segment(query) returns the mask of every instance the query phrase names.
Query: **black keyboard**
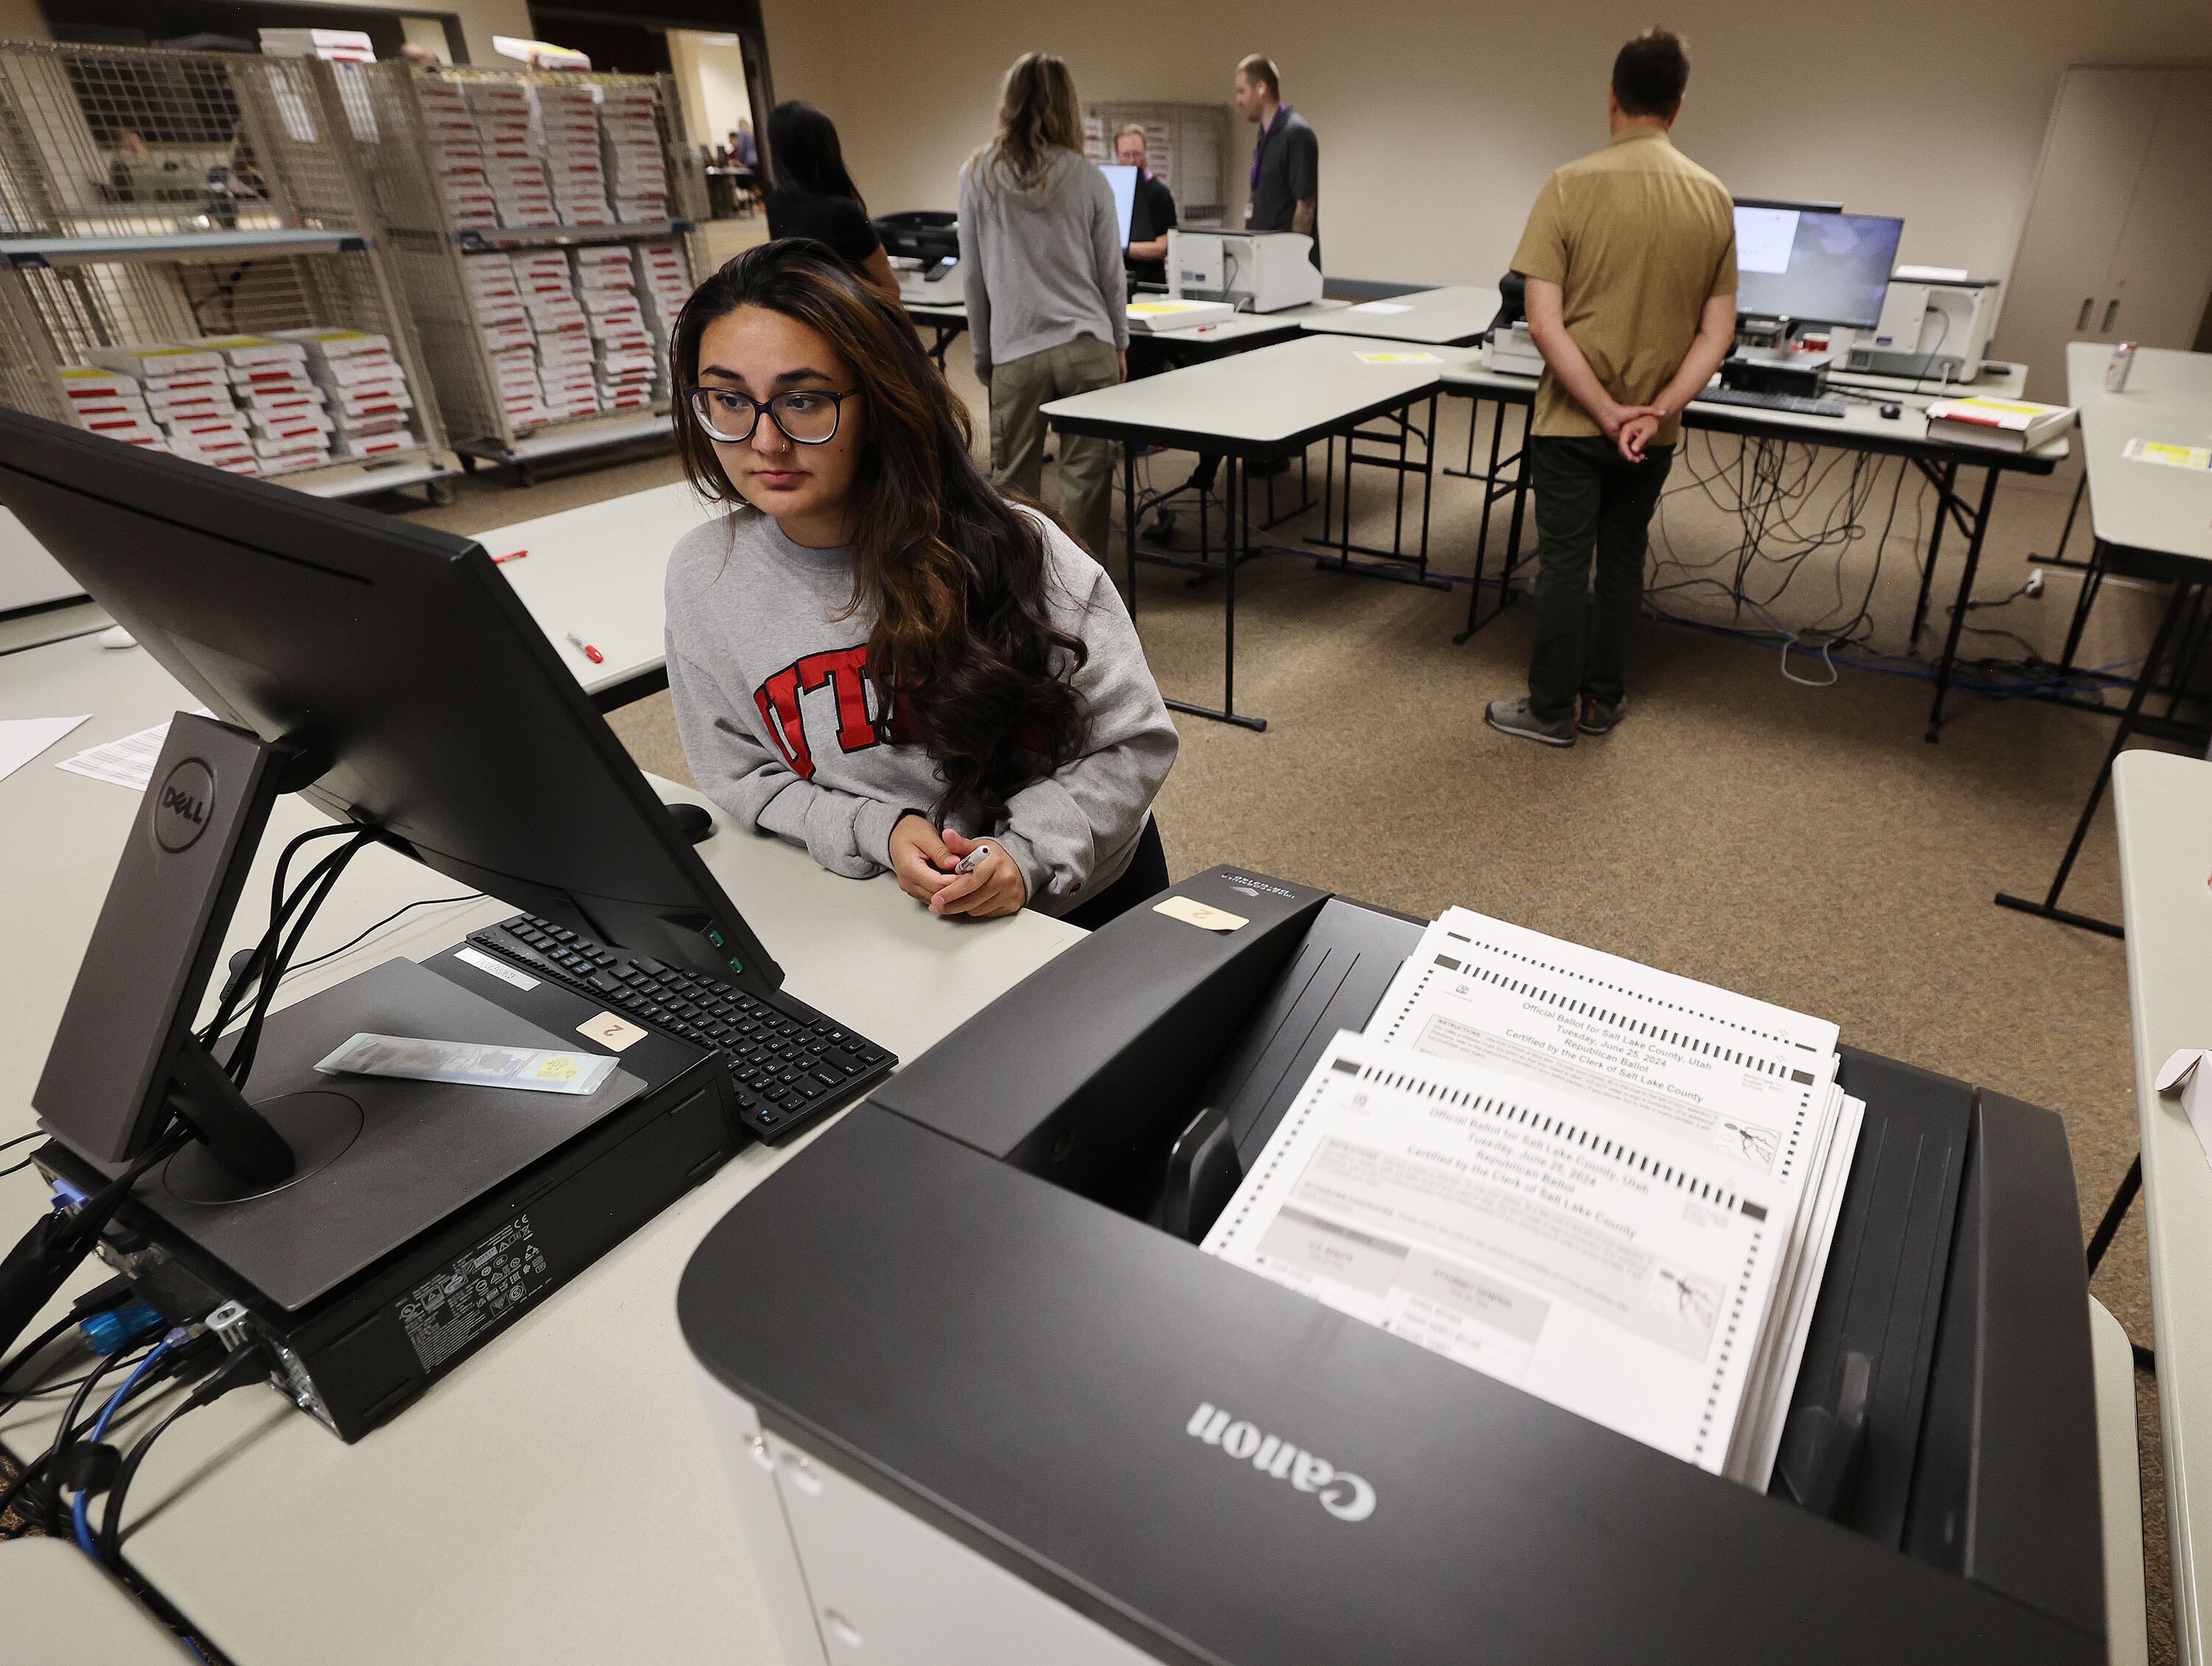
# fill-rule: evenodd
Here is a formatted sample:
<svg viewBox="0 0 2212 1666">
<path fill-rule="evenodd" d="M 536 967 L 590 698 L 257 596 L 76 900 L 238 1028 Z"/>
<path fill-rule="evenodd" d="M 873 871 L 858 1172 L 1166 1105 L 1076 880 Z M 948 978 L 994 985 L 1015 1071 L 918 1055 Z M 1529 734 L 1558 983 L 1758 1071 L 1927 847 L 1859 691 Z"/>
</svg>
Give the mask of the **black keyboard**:
<svg viewBox="0 0 2212 1666">
<path fill-rule="evenodd" d="M 602 946 L 584 936 L 533 916 L 521 915 L 471 934 L 471 943 L 531 972 L 590 997 L 628 1019 L 724 1054 L 746 1129 L 766 1143 L 783 1142 L 856 1098 L 889 1075 L 897 1061 L 890 1053 L 781 991 L 760 997 L 703 974 Z"/>
<path fill-rule="evenodd" d="M 1695 396 L 1698 402 L 1746 407 L 1831 418 L 1843 418 L 1846 414 L 1846 405 L 1843 401 L 1794 395 L 1723 388 L 1710 388 Z"/>
</svg>

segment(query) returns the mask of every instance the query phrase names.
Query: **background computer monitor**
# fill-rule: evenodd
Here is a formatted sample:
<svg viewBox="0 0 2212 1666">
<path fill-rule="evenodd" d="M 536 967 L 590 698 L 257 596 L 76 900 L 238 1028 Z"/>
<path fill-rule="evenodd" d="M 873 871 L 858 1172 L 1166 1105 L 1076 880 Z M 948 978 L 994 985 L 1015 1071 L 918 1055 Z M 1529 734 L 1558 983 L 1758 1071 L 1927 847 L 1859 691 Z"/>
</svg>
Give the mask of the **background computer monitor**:
<svg viewBox="0 0 2212 1666">
<path fill-rule="evenodd" d="M 1139 169 L 1133 166 L 1116 164 L 1102 164 L 1101 167 L 1113 192 L 1121 245 L 1126 248 L 1130 240 L 1135 190 Z"/>
<path fill-rule="evenodd" d="M 1780 203 L 1738 202 L 1735 208 L 1739 283 L 1736 305 L 1739 315 L 1863 329 L 1872 329 L 1878 322 L 1902 230 L 1902 219 L 1811 209 Z"/>
<path fill-rule="evenodd" d="M 193 696 L 224 721 L 272 742 L 304 742 L 328 761 L 305 796 L 335 817 L 377 827 L 401 850 L 463 884 L 612 944 L 766 993 L 782 976 L 487 554 L 473 541 L 137 448 L 21 414 L 0 410 L 0 501 Z M 198 998 L 177 988 L 179 945 L 126 943 L 100 971 L 115 1011 L 66 1012 L 64 1030 L 82 1020 L 71 1057 L 103 1062 L 68 1097 L 118 1125 L 94 1130 L 80 1116 L 66 1131 L 81 1150 L 119 1160 L 157 1124 L 167 1042 L 131 1033 L 133 1013 Z"/>
</svg>

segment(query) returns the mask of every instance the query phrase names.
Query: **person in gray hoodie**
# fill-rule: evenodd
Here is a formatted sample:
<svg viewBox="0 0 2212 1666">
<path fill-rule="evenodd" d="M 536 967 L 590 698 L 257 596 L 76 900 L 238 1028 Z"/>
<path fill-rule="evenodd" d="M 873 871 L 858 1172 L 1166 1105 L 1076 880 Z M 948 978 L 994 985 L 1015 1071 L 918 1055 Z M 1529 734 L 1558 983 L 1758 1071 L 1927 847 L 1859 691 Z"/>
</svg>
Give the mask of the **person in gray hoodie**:
<svg viewBox="0 0 2212 1666">
<path fill-rule="evenodd" d="M 995 490 L 971 457 L 969 416 L 904 321 L 825 245 L 786 239 L 746 251 L 702 285 L 684 308 L 672 346 L 678 448 L 693 486 L 728 512 L 679 540 L 666 571 L 667 669 L 679 735 L 698 785 L 743 823 L 803 845 L 827 869 L 858 879 L 888 872 L 935 916 L 981 918 L 1031 907 L 1091 929 L 1164 888 L 1169 878 L 1151 806 L 1176 757 L 1178 740 L 1121 598 L 1103 570 L 1046 512 Z"/>
<path fill-rule="evenodd" d="M 976 374 L 989 390 L 994 482 L 1036 498 L 1040 490 L 1047 425 L 1039 408 L 1050 401 L 1126 379 L 1128 332 L 1121 240 L 1112 192 L 1102 171 L 1082 156 L 1082 119 L 1072 77 L 1061 58 L 1033 52 L 1018 60 L 1006 75 L 995 137 L 969 161 L 961 175 L 958 204 L 960 261 Z M 1060 512 L 1096 557 L 1108 554 L 1114 463 L 1111 441 L 1064 434 L 1059 441 Z"/>
</svg>

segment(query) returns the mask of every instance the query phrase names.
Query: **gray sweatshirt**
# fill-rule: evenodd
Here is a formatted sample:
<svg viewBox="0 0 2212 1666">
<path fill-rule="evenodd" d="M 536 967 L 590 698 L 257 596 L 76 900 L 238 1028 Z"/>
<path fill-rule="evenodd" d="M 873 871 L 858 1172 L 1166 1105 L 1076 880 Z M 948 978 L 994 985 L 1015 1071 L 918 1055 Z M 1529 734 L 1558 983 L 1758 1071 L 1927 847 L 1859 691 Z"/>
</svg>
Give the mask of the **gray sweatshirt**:
<svg viewBox="0 0 2212 1666">
<path fill-rule="evenodd" d="M 701 790 L 743 822 L 805 846 L 820 864 L 846 877 L 869 878 L 889 869 L 888 836 L 906 811 L 928 812 L 943 787 L 934 763 L 921 746 L 878 741 L 876 698 L 864 675 L 873 615 L 865 608 L 851 612 L 852 571 L 846 549 L 810 550 L 790 541 L 770 516 L 743 507 L 685 535 L 673 550 L 666 573 L 667 670 L 681 742 Z M 1030 907 L 1061 915 L 1113 882 L 1128 865 L 1155 796 L 1175 760 L 1178 740 L 1122 602 L 1103 569 L 1055 526 L 1038 517 L 1047 542 L 1047 603 L 1054 625 L 1086 643 L 1090 657 L 1073 680 L 1091 717 L 1088 750 L 1054 774 L 1012 795 L 1006 819 L 988 824 L 957 805 L 949 821 L 969 837 L 994 836 L 1022 869 Z"/>
<path fill-rule="evenodd" d="M 987 379 L 994 364 L 1020 359 L 1086 335 L 1125 349 L 1128 340 L 1123 255 L 1111 187 L 1100 170 L 1074 151 L 1054 152 L 1039 190 L 1023 191 L 1003 167 L 976 158 L 962 171 L 958 203 L 959 254 L 976 373 Z"/>
</svg>

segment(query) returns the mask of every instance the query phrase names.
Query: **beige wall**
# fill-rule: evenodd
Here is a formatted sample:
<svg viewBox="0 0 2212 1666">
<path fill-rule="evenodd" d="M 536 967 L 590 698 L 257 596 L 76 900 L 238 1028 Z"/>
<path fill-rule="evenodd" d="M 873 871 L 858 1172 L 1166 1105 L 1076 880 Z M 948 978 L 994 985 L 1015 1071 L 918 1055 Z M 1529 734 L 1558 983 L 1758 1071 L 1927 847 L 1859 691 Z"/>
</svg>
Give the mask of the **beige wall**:
<svg viewBox="0 0 2212 1666">
<path fill-rule="evenodd" d="M 1540 7 L 1469 0 L 1210 0 L 1158 14 L 1108 7 L 1042 9 L 1021 0 L 941 0 L 921 28 L 872 0 L 765 0 L 775 91 L 820 104 L 837 119 L 856 181 L 878 209 L 953 206 L 958 165 L 989 132 L 999 76 L 1021 51 L 1049 48 L 1068 58 L 1084 98 L 1224 100 L 1237 58 L 1267 50 L 1282 66 L 1286 97 L 1316 124 L 1322 148 L 1321 222 L 1328 270 L 1341 276 L 1424 282 L 1490 281 L 1506 268 L 1530 200 L 1549 169 L 1604 142 L 1606 76 L 1619 42 L 1652 21 L 1650 7 L 1612 1 Z M 1902 258 L 2002 276 L 2009 266 L 2060 73 L 2072 62 L 2212 59 L 2212 5 L 2199 0 L 1872 1 L 1843 9 L 1826 0 L 1675 0 L 1664 19 L 1691 39 L 1695 70 L 1676 139 L 1741 195 L 1840 198 L 1856 210 L 1905 216 Z"/>
</svg>

